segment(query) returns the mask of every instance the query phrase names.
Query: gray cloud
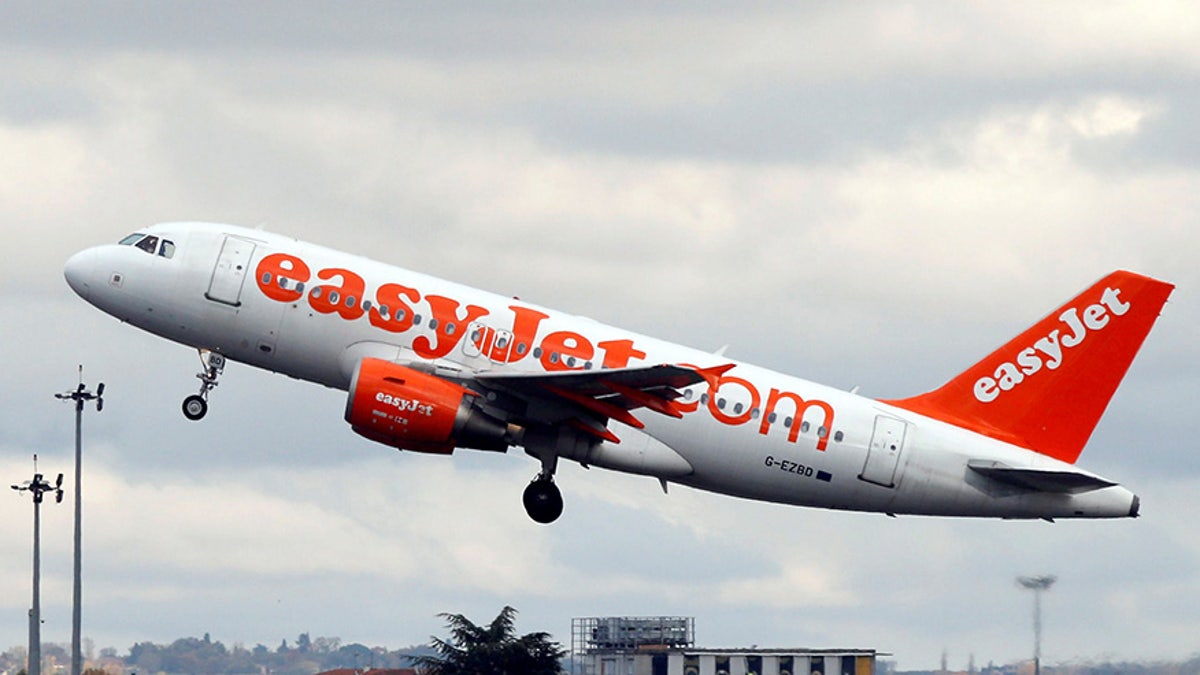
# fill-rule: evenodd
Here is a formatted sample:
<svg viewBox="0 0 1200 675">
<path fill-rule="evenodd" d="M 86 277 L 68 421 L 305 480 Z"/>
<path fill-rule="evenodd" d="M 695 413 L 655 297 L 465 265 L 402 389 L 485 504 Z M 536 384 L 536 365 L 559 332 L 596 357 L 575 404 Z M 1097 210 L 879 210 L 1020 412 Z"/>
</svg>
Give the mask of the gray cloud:
<svg viewBox="0 0 1200 675">
<path fill-rule="evenodd" d="M 903 667 L 931 667 L 946 648 L 954 662 L 1020 659 L 1028 652 L 1028 599 L 1011 584 L 1017 573 L 1057 572 L 1063 580 L 1048 600 L 1047 656 L 1185 656 L 1194 649 L 1199 572 L 1192 514 L 1200 465 L 1191 451 L 1199 274 L 1191 263 L 1198 199 L 1194 133 L 1196 25 L 1191 5 L 961 5 L 691 5 L 687 9 L 583 8 L 534 3 L 498 9 L 405 3 L 106 4 L 0 3 L 0 241 L 8 255 L 0 269 L 0 340 L 9 356 L 0 396 L 0 469 L 16 482 L 37 450 L 48 472 L 70 463 L 70 412 L 50 395 L 73 384 L 78 362 L 111 389 L 106 411 L 88 415 L 87 634 L 116 647 L 210 631 L 221 640 L 274 645 L 303 631 L 399 647 L 439 632 L 441 610 L 490 617 L 505 603 L 522 609 L 521 625 L 567 637 L 571 615 L 696 614 L 703 644 L 854 644 L 894 651 Z M 203 425 L 182 420 L 177 402 L 195 387 L 196 356 L 96 313 L 67 290 L 59 271 L 68 254 L 156 221 L 195 218 L 258 225 L 711 350 L 731 342 L 730 355 L 872 395 L 897 397 L 934 387 L 1103 273 L 1126 266 L 1180 285 L 1081 462 L 1132 487 L 1144 497 L 1144 518 L 1127 523 L 1001 523 L 888 518 L 761 505 L 674 488 L 665 496 L 653 480 L 564 467 L 568 514 L 552 529 L 527 523 L 517 496 L 537 467 L 525 457 L 459 452 L 450 460 L 397 453 L 355 437 L 341 420 L 342 394 L 231 365 Z M 24 642 L 29 505 L 13 496 L 0 507 L 0 646 Z M 66 641 L 69 510 L 46 512 L 46 638 Z"/>
</svg>

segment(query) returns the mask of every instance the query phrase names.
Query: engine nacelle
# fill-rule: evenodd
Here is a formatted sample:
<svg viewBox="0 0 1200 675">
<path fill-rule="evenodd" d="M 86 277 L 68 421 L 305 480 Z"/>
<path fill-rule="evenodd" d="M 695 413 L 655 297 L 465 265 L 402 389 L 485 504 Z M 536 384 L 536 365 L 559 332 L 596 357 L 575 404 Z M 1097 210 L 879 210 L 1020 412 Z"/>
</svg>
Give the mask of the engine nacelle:
<svg viewBox="0 0 1200 675">
<path fill-rule="evenodd" d="M 345 416 L 355 432 L 371 440 L 402 449 L 431 453 L 448 454 L 458 447 L 505 451 L 509 444 L 509 426 L 478 409 L 472 402 L 479 394 L 450 381 L 381 359 L 365 358 L 357 365 L 351 381 Z"/>
</svg>

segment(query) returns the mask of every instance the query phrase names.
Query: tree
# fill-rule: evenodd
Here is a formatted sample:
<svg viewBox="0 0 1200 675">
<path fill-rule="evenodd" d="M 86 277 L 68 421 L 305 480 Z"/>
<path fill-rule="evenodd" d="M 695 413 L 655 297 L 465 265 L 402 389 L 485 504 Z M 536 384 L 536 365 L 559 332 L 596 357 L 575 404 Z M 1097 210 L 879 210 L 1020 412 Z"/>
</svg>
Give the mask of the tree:
<svg viewBox="0 0 1200 675">
<path fill-rule="evenodd" d="M 414 659 L 421 672 L 430 675 L 557 675 L 563 672 L 560 661 L 566 653 L 559 643 L 552 641 L 550 634 L 543 632 L 530 633 L 519 637 L 515 634 L 515 609 L 507 605 L 488 626 L 479 626 L 460 614 L 441 614 L 450 632 L 450 640 L 432 637 L 432 646 L 439 656 L 425 656 Z"/>
</svg>

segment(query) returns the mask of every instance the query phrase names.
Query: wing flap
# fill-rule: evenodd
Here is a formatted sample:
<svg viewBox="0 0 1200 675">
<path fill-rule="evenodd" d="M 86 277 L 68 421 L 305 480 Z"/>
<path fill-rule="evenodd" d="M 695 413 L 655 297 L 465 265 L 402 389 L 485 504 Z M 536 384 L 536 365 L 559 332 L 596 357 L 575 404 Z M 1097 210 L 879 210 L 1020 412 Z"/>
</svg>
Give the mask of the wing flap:
<svg viewBox="0 0 1200 675">
<path fill-rule="evenodd" d="M 682 412 L 675 400 L 681 396 L 680 389 L 704 382 L 712 382 L 733 364 L 704 368 L 679 365 L 660 364 L 650 366 L 613 369 L 543 373 L 481 372 L 473 375 L 473 379 L 484 387 L 503 390 L 527 400 L 549 401 L 551 406 L 541 408 L 546 423 L 567 422 L 598 437 L 610 440 L 616 439 L 606 428 L 608 419 L 614 419 L 635 428 L 643 428 L 644 424 L 630 412 L 642 408 L 675 418 L 682 418 Z M 561 418 L 555 419 L 547 416 L 546 409 L 561 411 Z"/>
</svg>

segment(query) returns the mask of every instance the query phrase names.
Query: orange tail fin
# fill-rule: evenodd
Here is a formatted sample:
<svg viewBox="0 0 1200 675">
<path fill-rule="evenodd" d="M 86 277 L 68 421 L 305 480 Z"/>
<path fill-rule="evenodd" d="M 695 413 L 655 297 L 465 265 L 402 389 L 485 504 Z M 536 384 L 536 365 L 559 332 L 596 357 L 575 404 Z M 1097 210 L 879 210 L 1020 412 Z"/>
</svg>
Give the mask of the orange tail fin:
<svg viewBox="0 0 1200 675">
<path fill-rule="evenodd" d="M 916 397 L 883 402 L 953 424 L 1071 463 L 1076 461 L 1171 292 L 1174 285 L 1126 271 L 1117 271 L 1106 277 L 938 389 Z"/>
</svg>

